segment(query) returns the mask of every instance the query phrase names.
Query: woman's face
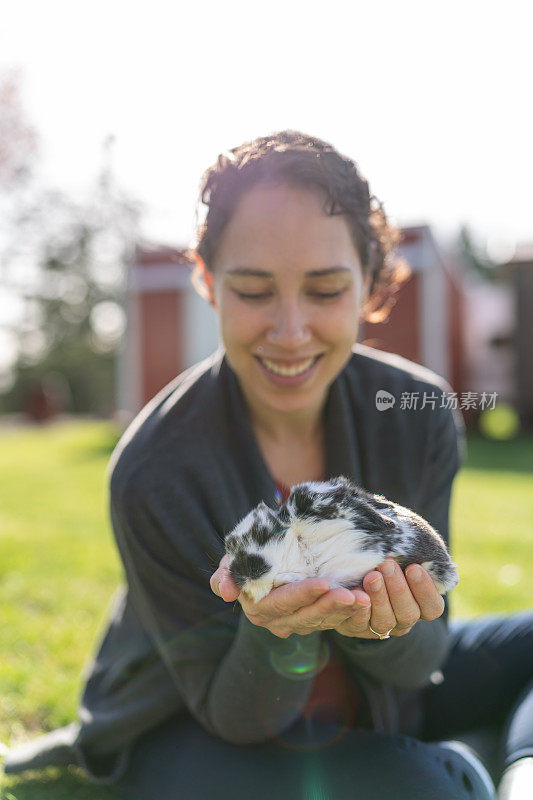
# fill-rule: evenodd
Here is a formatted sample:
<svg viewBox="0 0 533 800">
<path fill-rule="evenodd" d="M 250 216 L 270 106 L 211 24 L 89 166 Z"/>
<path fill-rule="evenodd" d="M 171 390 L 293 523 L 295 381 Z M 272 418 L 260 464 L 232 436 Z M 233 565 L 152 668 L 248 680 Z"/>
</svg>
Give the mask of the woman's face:
<svg viewBox="0 0 533 800">
<path fill-rule="evenodd" d="M 359 312 L 364 290 L 362 267 L 344 216 L 327 216 L 322 209 L 323 199 L 318 192 L 284 185 L 261 184 L 252 189 L 241 198 L 222 236 L 213 266 L 214 274 L 203 271 L 213 304 L 219 315 L 220 332 L 228 360 L 238 378 L 244 394 L 253 408 L 265 411 L 296 412 L 322 408 L 328 388 L 351 356 L 351 349 L 357 338 Z"/>
</svg>

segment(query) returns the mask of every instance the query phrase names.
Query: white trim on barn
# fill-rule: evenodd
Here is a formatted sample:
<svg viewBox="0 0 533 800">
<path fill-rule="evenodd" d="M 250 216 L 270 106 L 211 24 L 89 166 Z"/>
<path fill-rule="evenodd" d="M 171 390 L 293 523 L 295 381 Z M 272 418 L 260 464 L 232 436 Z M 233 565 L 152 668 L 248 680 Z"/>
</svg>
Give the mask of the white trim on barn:
<svg viewBox="0 0 533 800">
<path fill-rule="evenodd" d="M 449 381 L 451 380 L 451 368 L 449 354 L 449 330 L 447 269 L 428 225 L 404 227 L 413 236 L 413 240 L 402 243 L 399 249 L 400 254 L 406 259 L 413 272 L 420 274 L 421 298 L 419 305 L 420 340 L 421 358 L 423 365 L 434 371 Z"/>
<path fill-rule="evenodd" d="M 169 263 L 165 264 L 152 265 L 148 268 L 138 264 L 134 265 L 131 269 L 129 275 L 128 287 L 130 292 L 137 293 L 148 291 L 159 291 L 175 289 L 179 290 L 186 289 L 191 287 L 190 277 L 191 271 L 188 265 L 184 264 Z"/>
<path fill-rule="evenodd" d="M 421 342 L 422 360 L 425 365 L 449 381 L 451 380 L 448 352 L 449 333 L 448 328 L 448 310 L 447 285 L 445 271 L 442 264 L 440 269 L 436 267 L 440 261 L 440 257 L 429 229 L 423 245 L 426 256 L 426 263 L 434 265 L 433 268 L 425 270 L 422 283 L 422 300 L 420 304 Z"/>
<path fill-rule="evenodd" d="M 186 288 L 185 303 L 185 321 L 184 328 L 185 332 L 184 351 L 186 368 L 200 361 L 220 346 L 221 340 L 217 315 L 208 302 L 197 293 L 193 286 L 189 284 Z"/>
<path fill-rule="evenodd" d="M 125 300 L 127 320 L 126 330 L 119 350 L 117 372 L 117 385 L 116 389 L 117 405 L 117 414 L 120 419 L 123 414 L 126 423 L 136 411 L 142 407 L 141 386 L 141 366 L 139 356 L 141 345 L 140 332 L 139 305 L 138 294 L 127 292 Z"/>
</svg>

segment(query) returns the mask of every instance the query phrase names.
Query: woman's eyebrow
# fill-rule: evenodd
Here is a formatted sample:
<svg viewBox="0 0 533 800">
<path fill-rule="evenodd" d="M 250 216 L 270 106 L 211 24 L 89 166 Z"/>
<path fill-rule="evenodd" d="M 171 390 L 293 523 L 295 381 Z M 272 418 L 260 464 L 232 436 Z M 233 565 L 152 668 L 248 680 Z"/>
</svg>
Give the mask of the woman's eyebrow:
<svg viewBox="0 0 533 800">
<path fill-rule="evenodd" d="M 262 270 L 246 267 L 237 267 L 227 271 L 227 274 L 238 275 L 261 277 L 270 278 L 274 277 L 272 273 Z M 348 267 L 338 266 L 333 266 L 327 268 L 308 271 L 305 274 L 312 277 L 317 277 L 330 274 L 344 272 L 352 272 Z"/>
</svg>

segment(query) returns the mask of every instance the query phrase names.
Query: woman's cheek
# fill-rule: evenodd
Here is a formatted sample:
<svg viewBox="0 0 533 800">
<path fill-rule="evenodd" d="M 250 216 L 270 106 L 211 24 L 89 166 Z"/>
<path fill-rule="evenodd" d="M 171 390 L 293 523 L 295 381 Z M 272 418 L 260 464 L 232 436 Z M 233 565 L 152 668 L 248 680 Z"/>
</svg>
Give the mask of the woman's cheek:
<svg viewBox="0 0 533 800">
<path fill-rule="evenodd" d="M 333 344 L 336 343 L 340 345 L 348 344 L 351 346 L 357 337 L 359 326 L 359 321 L 358 312 L 352 305 L 344 308 L 338 308 L 335 313 L 329 313 L 328 317 L 324 319 L 320 327 L 323 337 L 328 340 Z"/>
<path fill-rule="evenodd" d="M 248 308 L 243 303 L 229 302 L 221 311 L 220 317 L 221 323 L 221 333 L 227 345 L 236 344 L 248 345 L 254 343 L 258 335 L 261 335 L 268 327 L 268 320 L 263 320 L 261 314 Z"/>
</svg>

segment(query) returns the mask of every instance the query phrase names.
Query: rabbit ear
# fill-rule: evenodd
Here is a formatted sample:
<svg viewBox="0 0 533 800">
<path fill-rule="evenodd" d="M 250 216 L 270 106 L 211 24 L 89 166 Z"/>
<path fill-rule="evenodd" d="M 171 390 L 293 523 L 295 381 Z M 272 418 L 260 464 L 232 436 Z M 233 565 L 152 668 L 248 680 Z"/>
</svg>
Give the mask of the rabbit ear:
<svg viewBox="0 0 533 800">
<path fill-rule="evenodd" d="M 257 510 L 260 510 L 265 513 L 270 517 L 276 517 L 276 512 L 271 508 L 263 501 L 259 501 L 261 502 L 257 505 Z"/>
<path fill-rule="evenodd" d="M 280 533 L 285 529 L 279 516 L 277 511 L 273 510 L 262 501 L 258 504 L 257 509 L 260 510 L 266 517 L 266 522 L 274 533 Z"/>
<path fill-rule="evenodd" d="M 286 503 L 283 503 L 279 508 L 277 514 L 277 518 L 279 522 L 286 525 L 290 524 L 291 516 Z"/>
<path fill-rule="evenodd" d="M 271 536 L 278 536 L 281 534 L 286 532 L 286 527 L 278 516 L 278 513 L 261 501 L 257 506 L 255 510 L 260 512 L 258 519 L 256 516 L 256 524 L 258 524 L 263 536 L 265 531 L 268 531 Z"/>
</svg>

